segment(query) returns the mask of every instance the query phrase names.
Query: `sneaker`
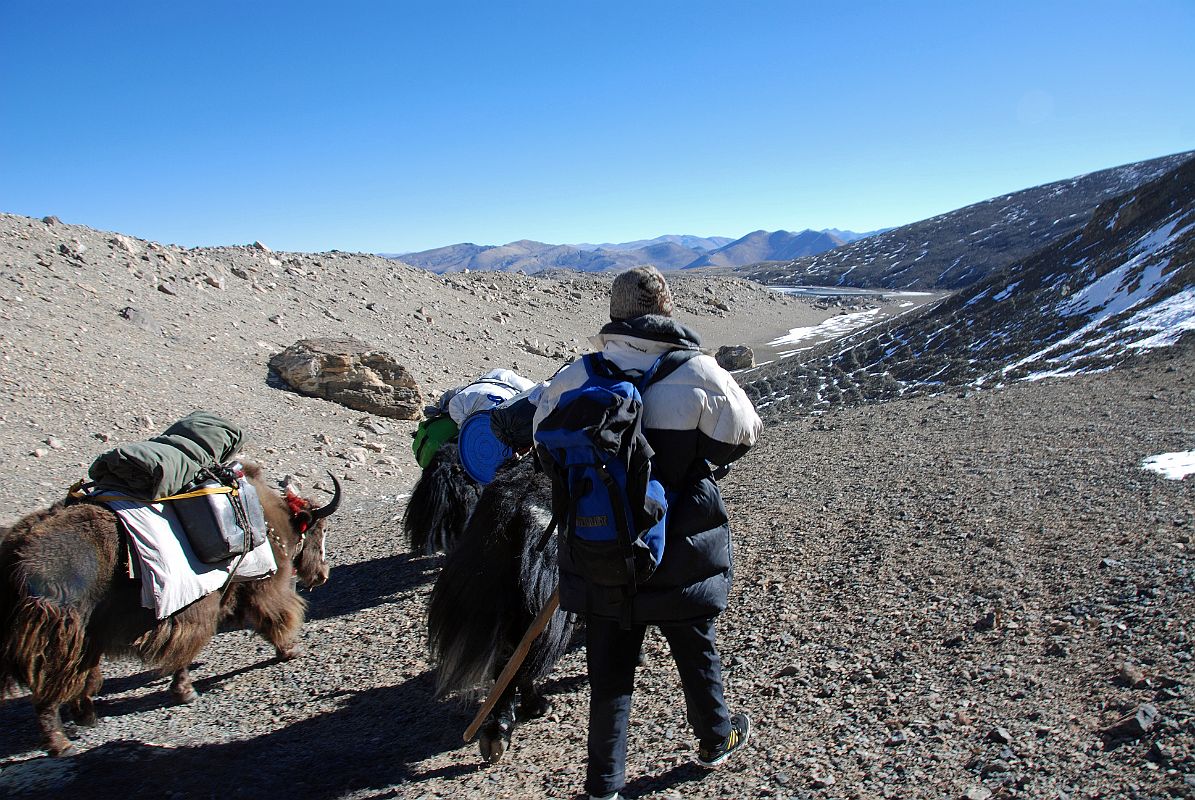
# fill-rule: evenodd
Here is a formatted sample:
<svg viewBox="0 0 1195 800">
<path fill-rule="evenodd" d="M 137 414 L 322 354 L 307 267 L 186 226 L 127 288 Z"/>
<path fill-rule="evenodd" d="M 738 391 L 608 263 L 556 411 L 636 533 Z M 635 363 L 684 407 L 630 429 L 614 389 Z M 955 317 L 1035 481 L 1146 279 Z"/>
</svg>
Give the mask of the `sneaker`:
<svg viewBox="0 0 1195 800">
<path fill-rule="evenodd" d="M 707 768 L 713 768 L 718 766 L 723 762 L 734 752 L 746 744 L 750 736 L 751 724 L 748 715 L 744 713 L 739 713 L 731 717 L 732 730 L 722 742 L 711 748 L 704 746 L 700 747 L 697 758 L 698 763 Z"/>
<path fill-rule="evenodd" d="M 609 795 L 603 796 L 589 795 L 589 800 L 624 800 L 618 792 Z"/>
</svg>

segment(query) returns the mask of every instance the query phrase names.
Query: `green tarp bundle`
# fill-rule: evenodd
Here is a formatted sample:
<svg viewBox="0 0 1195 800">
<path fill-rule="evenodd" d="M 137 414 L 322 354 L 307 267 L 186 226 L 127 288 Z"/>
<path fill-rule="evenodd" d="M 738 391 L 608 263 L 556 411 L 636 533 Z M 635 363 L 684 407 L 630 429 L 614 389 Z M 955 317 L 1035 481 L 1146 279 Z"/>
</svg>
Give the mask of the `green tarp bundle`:
<svg viewBox="0 0 1195 800">
<path fill-rule="evenodd" d="M 104 486 L 121 487 L 129 494 L 149 501 L 178 493 L 198 476 L 201 469 L 225 462 L 238 451 L 244 437 L 242 429 L 237 425 L 210 412 L 200 410 L 192 413 L 172 425 L 161 435 L 146 441 L 120 446 L 99 456 L 89 468 L 89 478 Z"/>
</svg>

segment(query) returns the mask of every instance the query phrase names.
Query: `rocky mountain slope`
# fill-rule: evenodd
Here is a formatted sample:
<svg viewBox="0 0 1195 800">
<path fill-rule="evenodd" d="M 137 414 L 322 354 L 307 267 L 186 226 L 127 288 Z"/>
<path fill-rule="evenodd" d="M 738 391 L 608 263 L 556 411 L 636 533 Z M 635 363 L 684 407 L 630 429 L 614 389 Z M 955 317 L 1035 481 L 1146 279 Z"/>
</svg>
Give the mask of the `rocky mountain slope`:
<svg viewBox="0 0 1195 800">
<path fill-rule="evenodd" d="M 896 289 L 956 289 L 974 284 L 1056 240 L 1063 239 L 1086 225 L 1099 204 L 1164 174 L 1195 154 L 1188 152 L 1104 170 L 1004 195 L 889 231 L 820 254 L 776 264 L 761 264 L 740 270 L 742 274 L 765 283 L 788 285 L 839 285 Z"/>
<path fill-rule="evenodd" d="M 742 376 L 757 403 L 779 420 L 798 410 L 969 386 L 979 386 L 1108 369 L 1132 358 L 1140 350 L 1169 345 L 1195 329 L 1195 159 L 1126 194 L 1100 204 L 1085 227 L 996 274 L 946 298 L 931 308 L 846 336 L 799 364 L 788 362 L 763 366 Z"/>
<path fill-rule="evenodd" d="M 1150 798 L 1195 796 L 1195 629 L 1195 478 L 1168 480 L 1140 468 L 1150 455 L 1195 448 L 1195 350 L 1189 336 L 1168 348 L 1140 349 L 1108 371 L 903 397 L 884 404 L 764 407 L 771 420 L 760 443 L 723 481 L 735 538 L 736 578 L 719 636 L 730 703 L 757 723 L 750 747 L 713 774 L 697 769 L 680 691 L 663 639 L 650 635 L 636 687 L 626 794 L 632 798 Z M 566 656 L 547 687 L 555 705 L 548 717 L 522 725 L 503 764 L 482 768 L 475 745 L 460 741 L 474 707 L 435 699 L 422 619 L 439 561 L 404 553 L 398 524 L 415 472 L 406 435 L 413 424 L 379 419 L 288 391 L 269 376 L 268 357 L 298 337 L 351 335 L 383 346 L 411 367 L 429 395 L 492 366 L 514 366 L 529 377 L 547 376 L 603 319 L 609 278 L 573 274 L 561 280 L 496 274 L 439 276 L 367 255 L 272 253 L 260 246 L 188 251 L 60 223 L 0 215 L 0 486 L 0 525 L 60 495 L 96 455 L 118 442 L 140 439 L 198 406 L 241 420 L 251 433 L 248 453 L 312 491 L 326 468 L 344 477 L 346 499 L 330 531 L 331 580 L 311 594 L 303 659 L 277 663 L 269 646 L 241 630 L 219 633 L 195 665 L 197 704 L 170 705 L 164 680 L 129 662 L 106 663 L 98 727 L 79 730 L 80 756 L 52 761 L 38 751 L 34 713 L 21 693 L 0 707 L 0 796 L 19 798 L 291 797 L 300 800 L 388 798 L 578 798 L 584 769 L 586 702 L 583 649 Z M 707 345 L 762 341 L 838 313 L 735 281 L 675 274 L 678 317 L 705 333 Z M 1131 243 L 1168 225 L 1163 188 L 1121 208 L 1118 266 L 1071 283 L 1070 299 L 1146 251 Z M 1178 224 L 1130 272 L 1161 276 L 1161 260 L 1183 242 Z M 1081 327 L 1101 312 L 1084 301 Z M 761 369 L 792 371 L 794 358 Z"/>
</svg>

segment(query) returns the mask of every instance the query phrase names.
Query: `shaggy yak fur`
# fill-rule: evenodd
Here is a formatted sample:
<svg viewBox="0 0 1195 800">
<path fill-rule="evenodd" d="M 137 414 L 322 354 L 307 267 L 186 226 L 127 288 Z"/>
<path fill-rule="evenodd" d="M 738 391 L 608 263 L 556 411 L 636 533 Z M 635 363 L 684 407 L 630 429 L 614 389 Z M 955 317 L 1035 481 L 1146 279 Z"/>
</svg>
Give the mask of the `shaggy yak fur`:
<svg viewBox="0 0 1195 800">
<path fill-rule="evenodd" d="M 431 594 L 428 611 L 429 647 L 436 666 L 437 690 L 440 696 L 454 693 L 475 696 L 488 689 L 505 666 L 530 624 L 548 601 L 557 585 L 556 537 L 542 539 L 551 518 L 551 486 L 548 477 L 535 470 L 531 457 L 502 466 L 492 483 L 486 485 L 456 545 L 449 551 Z M 550 705 L 535 684 L 544 680 L 569 646 L 575 625 L 566 614 L 558 611 L 533 646 L 514 680 L 480 730 L 479 747 L 483 758 L 492 763 L 499 761 L 507 748 L 516 720 L 545 715 Z M 516 710 L 515 693 L 521 694 L 521 702 Z"/>
<path fill-rule="evenodd" d="M 403 515 L 403 530 L 412 553 L 426 555 L 451 552 L 478 500 L 482 487 L 470 478 L 461 464 L 457 444 L 451 442 L 443 444 L 433 457 L 415 485 Z"/>
<path fill-rule="evenodd" d="M 102 656 L 135 657 L 167 674 L 174 673 L 170 691 L 177 701 L 188 704 L 196 699 L 188 668 L 223 621 L 256 629 L 284 660 L 302 654 L 296 639 L 307 605 L 295 592 L 292 580 L 296 575 L 310 588 L 326 582 L 329 573 L 324 551 L 325 518 L 336 510 L 341 491 L 322 509 L 294 495 L 284 496 L 266 487 L 257 466 L 248 466 L 245 473 L 255 485 L 264 511 L 278 571 L 269 579 L 236 583 L 226 595 L 211 593 L 162 620 L 141 605 L 139 581 L 128 577 L 123 533 L 115 513 L 92 503 L 58 504 L 24 517 L 0 537 L 0 690 L 19 683 L 29 689 L 47 752 L 54 756 L 73 754 L 73 747 L 63 731 L 59 709 L 66 702 L 79 725 L 95 725 L 93 698 L 102 683 L 100 664 Z"/>
</svg>

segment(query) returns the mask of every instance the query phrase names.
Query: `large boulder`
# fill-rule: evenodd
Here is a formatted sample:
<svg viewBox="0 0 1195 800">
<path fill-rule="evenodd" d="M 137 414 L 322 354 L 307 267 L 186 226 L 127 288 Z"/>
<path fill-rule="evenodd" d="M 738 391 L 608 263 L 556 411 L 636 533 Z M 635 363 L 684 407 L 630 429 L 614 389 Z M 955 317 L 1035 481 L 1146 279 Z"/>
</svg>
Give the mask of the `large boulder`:
<svg viewBox="0 0 1195 800">
<path fill-rule="evenodd" d="M 330 400 L 354 409 L 390 418 L 415 420 L 421 418 L 424 402 L 420 388 L 408 370 L 387 353 L 351 337 L 300 340 L 271 358 L 270 365 L 290 386 L 301 393 Z"/>
<path fill-rule="evenodd" d="M 744 345 L 733 346 L 727 345 L 719 348 L 715 355 L 716 362 L 725 369 L 731 371 L 753 367 L 755 363 L 753 350 L 748 346 Z"/>
</svg>

